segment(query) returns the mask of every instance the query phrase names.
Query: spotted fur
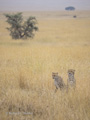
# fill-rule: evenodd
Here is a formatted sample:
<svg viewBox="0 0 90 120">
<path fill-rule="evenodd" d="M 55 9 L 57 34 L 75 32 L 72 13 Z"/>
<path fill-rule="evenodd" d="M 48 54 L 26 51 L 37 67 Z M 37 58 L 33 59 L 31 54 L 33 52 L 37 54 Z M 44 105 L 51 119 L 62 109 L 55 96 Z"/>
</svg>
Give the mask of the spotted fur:
<svg viewBox="0 0 90 120">
<path fill-rule="evenodd" d="M 76 81 L 74 77 L 75 71 L 76 70 L 70 69 L 68 71 L 68 75 L 67 84 L 68 88 L 73 87 L 75 88 L 76 86 Z"/>
<path fill-rule="evenodd" d="M 54 83 L 56 87 L 56 91 L 55 89 L 56 92 L 59 87 L 61 91 L 63 89 L 65 88 L 65 84 L 62 78 L 63 77 L 58 76 L 58 73 L 52 73 L 52 78 L 54 79 Z"/>
</svg>

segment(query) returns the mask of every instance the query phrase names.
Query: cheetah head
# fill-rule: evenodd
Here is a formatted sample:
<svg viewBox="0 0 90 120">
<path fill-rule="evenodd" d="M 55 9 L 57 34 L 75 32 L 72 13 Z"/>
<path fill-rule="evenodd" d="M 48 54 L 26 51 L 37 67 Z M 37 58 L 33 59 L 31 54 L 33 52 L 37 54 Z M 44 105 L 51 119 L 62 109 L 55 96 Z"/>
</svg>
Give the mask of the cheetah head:
<svg viewBox="0 0 90 120">
<path fill-rule="evenodd" d="M 74 75 L 75 74 L 75 70 L 73 69 L 69 69 L 68 71 L 68 75 Z"/>
<path fill-rule="evenodd" d="M 58 73 L 56 73 L 52 72 L 52 76 L 53 80 L 57 75 L 58 77 Z"/>
</svg>

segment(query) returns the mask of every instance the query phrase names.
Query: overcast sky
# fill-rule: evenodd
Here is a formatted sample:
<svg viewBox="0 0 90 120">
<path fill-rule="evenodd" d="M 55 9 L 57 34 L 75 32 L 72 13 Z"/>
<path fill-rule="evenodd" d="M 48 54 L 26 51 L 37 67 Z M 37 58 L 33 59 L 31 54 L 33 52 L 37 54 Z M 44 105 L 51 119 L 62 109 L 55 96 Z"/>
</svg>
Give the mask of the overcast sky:
<svg viewBox="0 0 90 120">
<path fill-rule="evenodd" d="M 78 10 L 90 10 L 90 0 L 0 0 L 0 11 L 5 11 L 3 10 L 7 11 L 5 10 L 10 11 L 17 11 L 15 10 L 20 11 L 31 11 L 29 10 L 34 11 L 40 11 L 42 10 L 44 11 L 53 10 L 51 11 L 56 10 L 64 10 L 65 8 L 65 7 L 69 6 L 73 6 Z"/>
</svg>

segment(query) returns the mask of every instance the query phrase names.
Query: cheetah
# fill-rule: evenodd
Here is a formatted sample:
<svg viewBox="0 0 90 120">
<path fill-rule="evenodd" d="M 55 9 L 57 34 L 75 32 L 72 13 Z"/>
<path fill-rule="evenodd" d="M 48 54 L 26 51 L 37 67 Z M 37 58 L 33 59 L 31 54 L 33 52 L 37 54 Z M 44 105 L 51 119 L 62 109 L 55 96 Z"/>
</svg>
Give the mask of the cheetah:
<svg viewBox="0 0 90 120">
<path fill-rule="evenodd" d="M 68 73 L 67 86 L 68 88 L 73 87 L 75 90 L 76 85 L 76 81 L 74 77 L 75 71 L 76 70 L 70 69 L 69 69 L 67 73 Z"/>
<path fill-rule="evenodd" d="M 52 73 L 52 78 L 54 79 L 54 83 L 56 87 L 55 92 L 58 90 L 59 87 L 61 91 L 63 89 L 65 88 L 65 84 L 62 78 L 63 77 L 58 76 L 58 73 Z"/>
</svg>

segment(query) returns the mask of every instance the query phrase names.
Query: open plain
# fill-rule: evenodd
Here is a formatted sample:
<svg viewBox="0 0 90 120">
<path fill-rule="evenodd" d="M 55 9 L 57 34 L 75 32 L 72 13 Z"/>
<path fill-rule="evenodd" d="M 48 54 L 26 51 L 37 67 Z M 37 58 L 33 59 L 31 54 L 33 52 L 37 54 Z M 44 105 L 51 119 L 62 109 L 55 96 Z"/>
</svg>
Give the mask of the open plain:
<svg viewBox="0 0 90 120">
<path fill-rule="evenodd" d="M 0 12 L 0 120 L 90 120 L 90 11 L 79 11 L 71 12 L 60 11 L 56 12 L 24 12 L 24 18 L 26 19 L 29 15 L 36 16 L 38 24 L 39 30 L 35 35 L 34 39 L 22 40 L 12 40 L 6 28 L 9 25 L 5 22 L 6 18 L 3 16 L 3 12 Z M 67 73 L 68 69 L 75 69 L 76 88 L 74 92 L 72 89 L 67 93 L 64 90 L 63 92 L 59 90 L 55 93 L 55 89 L 54 82 L 52 78 L 52 72 L 58 72 L 62 77 L 66 85 L 67 83 Z M 73 18 L 74 14 L 78 17 Z"/>
</svg>

